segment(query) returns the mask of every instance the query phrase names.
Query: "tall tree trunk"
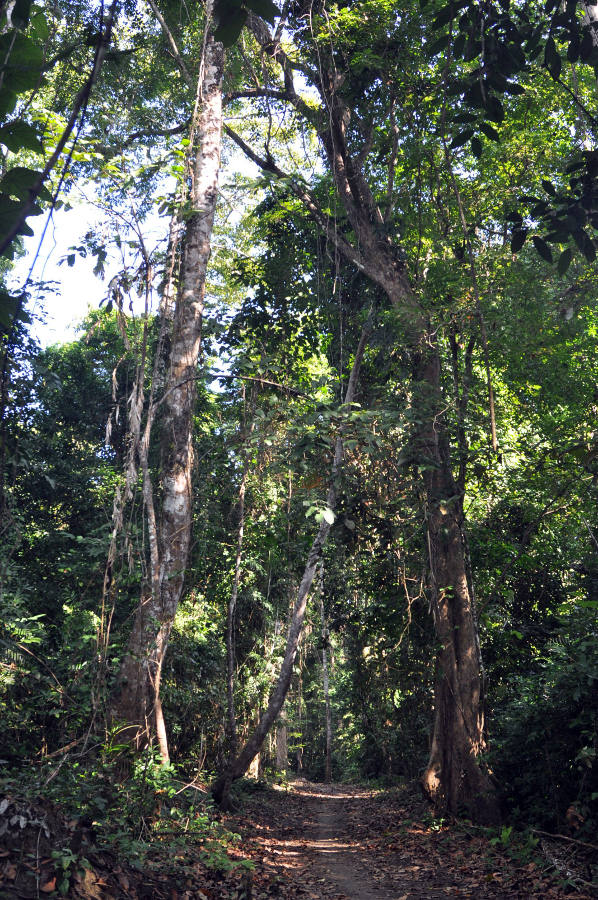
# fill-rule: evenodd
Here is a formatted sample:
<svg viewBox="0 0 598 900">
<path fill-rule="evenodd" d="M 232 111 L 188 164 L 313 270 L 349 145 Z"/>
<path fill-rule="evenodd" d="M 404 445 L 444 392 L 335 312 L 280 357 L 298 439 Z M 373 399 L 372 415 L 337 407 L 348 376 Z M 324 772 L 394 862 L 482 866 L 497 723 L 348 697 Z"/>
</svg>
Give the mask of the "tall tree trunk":
<svg viewBox="0 0 598 900">
<path fill-rule="evenodd" d="M 277 771 L 282 773 L 286 772 L 288 765 L 288 731 L 286 721 L 283 720 L 280 714 L 276 726 L 276 767 Z"/>
<path fill-rule="evenodd" d="M 299 658 L 297 678 L 297 726 L 295 730 L 298 732 L 300 742 L 297 748 L 295 757 L 296 761 L 296 767 L 297 775 L 301 776 L 303 772 L 303 742 L 304 738 L 302 722 L 303 698 L 303 654 L 300 646 L 299 651 Z"/>
<path fill-rule="evenodd" d="M 487 774 L 479 767 L 478 758 L 484 747 L 484 726 L 482 696 L 482 678 L 476 618 L 468 577 L 464 542 L 461 494 L 455 483 L 450 463 L 448 436 L 443 418 L 440 388 L 440 357 L 434 341 L 422 353 L 417 366 L 425 422 L 417 437 L 417 457 L 424 462 L 423 478 L 426 494 L 426 520 L 430 575 L 430 587 L 435 629 L 440 646 L 436 662 L 436 678 L 434 704 L 434 727 L 429 761 L 422 779 L 424 790 L 437 806 L 454 814 L 465 810 L 478 822 L 489 824 L 499 821 L 499 811 L 495 795 Z"/>
<path fill-rule="evenodd" d="M 285 652 L 278 679 L 271 693 L 268 704 L 255 729 L 241 750 L 211 786 L 212 796 L 225 809 L 230 803 L 230 789 L 233 781 L 241 777 L 258 751 L 281 710 L 289 688 L 309 594 L 317 566 L 334 518 L 329 515 L 323 518 L 309 552 L 290 623 Z M 371 326 L 369 317 L 361 335 L 344 398 L 344 404 L 347 409 L 354 399 L 361 363 Z M 342 468 L 343 442 L 341 425 L 336 441 L 327 500 L 327 512 L 335 509 L 337 497 L 337 482 Z"/>
<path fill-rule="evenodd" d="M 234 620 L 240 580 L 245 518 L 245 495 L 248 470 L 248 460 L 245 459 L 241 482 L 239 490 L 239 521 L 233 583 L 227 609 L 226 639 L 227 675 L 227 738 L 229 753 L 236 753 L 237 739 L 236 716 L 234 699 L 235 677 L 235 651 Z"/>
<path fill-rule="evenodd" d="M 153 505 L 144 478 L 144 495 L 150 536 L 151 582 L 141 599 L 121 671 L 121 684 L 112 706 L 113 719 L 126 723 L 126 737 L 138 747 L 147 743 L 156 732 L 163 760 L 167 761 L 168 753 L 160 700 L 161 672 L 171 630 L 182 592 L 191 537 L 193 444 L 192 425 L 196 391 L 196 372 L 200 349 L 205 282 L 217 196 L 222 124 L 222 84 L 224 50 L 208 35 L 198 89 L 200 103 L 196 125 L 197 148 L 193 164 L 191 198 L 192 215 L 187 219 L 180 273 L 180 286 L 176 302 L 170 351 L 170 368 L 161 402 L 163 414 L 162 500 L 159 518 L 152 516 Z"/>
</svg>

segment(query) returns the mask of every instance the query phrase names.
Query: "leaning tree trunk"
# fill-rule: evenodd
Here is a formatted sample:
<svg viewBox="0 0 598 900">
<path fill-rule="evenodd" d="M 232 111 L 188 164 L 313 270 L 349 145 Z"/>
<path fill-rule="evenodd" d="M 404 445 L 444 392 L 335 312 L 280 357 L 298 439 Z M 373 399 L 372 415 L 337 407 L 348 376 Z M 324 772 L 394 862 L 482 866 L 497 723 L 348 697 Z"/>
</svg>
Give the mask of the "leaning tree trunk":
<svg viewBox="0 0 598 900">
<path fill-rule="evenodd" d="M 155 732 L 158 737 L 163 761 L 169 760 L 160 700 L 160 681 L 163 662 L 171 630 L 182 592 L 191 538 L 193 445 L 192 436 L 193 412 L 196 396 L 196 378 L 200 347 L 206 273 L 217 197 L 222 121 L 222 80 L 224 57 L 222 45 L 207 37 L 198 93 L 201 99 L 195 127 L 197 151 L 193 163 L 190 204 L 193 211 L 186 223 L 179 292 L 176 301 L 170 350 L 170 369 L 161 401 L 163 442 L 161 510 L 154 516 L 150 482 L 144 478 L 144 499 L 148 521 L 151 580 L 137 610 L 133 629 L 121 670 L 121 685 L 112 705 L 112 719 L 125 723 L 126 737 L 138 747 L 147 743 Z"/>
<path fill-rule="evenodd" d="M 259 752 L 264 740 L 282 709 L 290 684 L 309 594 L 317 567 L 333 521 L 333 516 L 327 514 L 322 520 L 310 549 L 290 622 L 285 652 L 278 679 L 271 693 L 268 704 L 255 729 L 236 757 L 232 759 L 212 785 L 211 791 L 215 801 L 223 808 L 230 806 L 230 791 L 233 781 L 243 776 L 255 755 Z M 344 399 L 344 405 L 348 410 L 354 398 L 362 359 L 371 326 L 371 316 L 363 329 L 353 364 Z M 327 499 L 327 512 L 335 510 L 337 497 L 337 483 L 342 469 L 343 442 L 341 425 L 336 441 Z"/>
</svg>

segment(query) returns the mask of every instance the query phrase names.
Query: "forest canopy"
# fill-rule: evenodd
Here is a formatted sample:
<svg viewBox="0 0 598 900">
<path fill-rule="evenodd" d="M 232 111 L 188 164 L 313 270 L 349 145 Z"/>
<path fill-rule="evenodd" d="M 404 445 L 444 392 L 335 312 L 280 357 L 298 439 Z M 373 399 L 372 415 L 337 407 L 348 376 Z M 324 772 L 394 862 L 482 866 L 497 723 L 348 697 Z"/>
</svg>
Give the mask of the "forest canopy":
<svg viewBox="0 0 598 900">
<path fill-rule="evenodd" d="M 464 817 L 481 826 L 533 827 L 591 842 L 598 823 L 598 517 L 598 328 L 596 250 L 598 235 L 598 5 L 587 0 L 423 0 L 399 4 L 392 0 L 210 0 L 192 5 L 163 0 L 17 2 L 0 5 L 0 313 L 1 342 L 0 453 L 0 740 L 8 793 L 41 791 L 92 820 L 101 842 L 111 809 L 127 834 L 135 813 L 152 819 L 154 798 L 177 778 L 200 779 L 223 810 L 232 804 L 245 775 L 302 775 L 313 781 L 419 783 L 438 816 Z M 52 283 L 22 277 L 26 236 L 42 240 L 56 210 L 66 216 L 84 190 L 98 217 L 61 261 L 74 271 L 91 258 L 106 295 L 70 341 L 42 348 L 32 330 L 36 304 L 68 304 Z"/>
</svg>

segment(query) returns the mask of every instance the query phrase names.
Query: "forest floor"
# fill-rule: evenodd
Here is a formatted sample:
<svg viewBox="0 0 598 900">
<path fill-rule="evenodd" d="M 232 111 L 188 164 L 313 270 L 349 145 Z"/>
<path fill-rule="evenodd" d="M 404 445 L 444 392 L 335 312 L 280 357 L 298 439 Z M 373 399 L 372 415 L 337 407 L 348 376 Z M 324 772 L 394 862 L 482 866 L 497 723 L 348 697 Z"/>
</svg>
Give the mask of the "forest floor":
<svg viewBox="0 0 598 900">
<path fill-rule="evenodd" d="M 169 844 L 167 834 L 149 853 L 141 870 L 108 853 L 85 847 L 87 868 L 72 866 L 68 888 L 63 880 L 62 896 L 100 900 L 152 898 L 156 900 L 267 900 L 274 897 L 302 900 L 437 900 L 449 898 L 532 898 L 584 900 L 598 896 L 587 883 L 589 872 L 573 853 L 576 846 L 550 839 L 533 846 L 506 833 L 501 838 L 463 822 L 449 823 L 434 818 L 423 798 L 412 785 L 383 792 L 355 786 L 315 784 L 299 779 L 288 785 L 273 787 L 260 783 L 244 792 L 234 813 L 220 816 L 222 827 L 241 836 L 228 852 L 233 865 L 227 873 L 208 864 L 205 841 Z M 38 868 L 15 857 L 15 852 L 0 851 L 0 899 L 59 896 L 60 874 L 38 851 Z M 240 864 L 250 859 L 251 870 Z"/>
</svg>

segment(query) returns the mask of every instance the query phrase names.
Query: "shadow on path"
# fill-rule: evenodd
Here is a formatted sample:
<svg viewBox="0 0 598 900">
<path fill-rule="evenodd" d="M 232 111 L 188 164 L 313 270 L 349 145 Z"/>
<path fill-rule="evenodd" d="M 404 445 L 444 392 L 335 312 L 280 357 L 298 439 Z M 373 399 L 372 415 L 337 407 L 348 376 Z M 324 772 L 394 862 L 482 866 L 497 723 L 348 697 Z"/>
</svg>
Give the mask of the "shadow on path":
<svg viewBox="0 0 598 900">
<path fill-rule="evenodd" d="M 405 879 L 402 883 L 384 884 L 385 878 L 383 873 L 377 873 L 367 866 L 368 855 L 372 855 L 367 846 L 367 829 L 362 832 L 348 813 L 351 808 L 372 796 L 372 792 L 362 788 L 332 785 L 319 785 L 298 781 L 293 786 L 293 793 L 307 801 L 307 815 L 304 821 L 303 847 L 312 857 L 312 875 L 320 874 L 329 887 L 339 892 L 336 896 L 353 900 L 407 900 L 411 896 L 417 896 L 413 892 L 415 885 L 412 879 Z"/>
</svg>

